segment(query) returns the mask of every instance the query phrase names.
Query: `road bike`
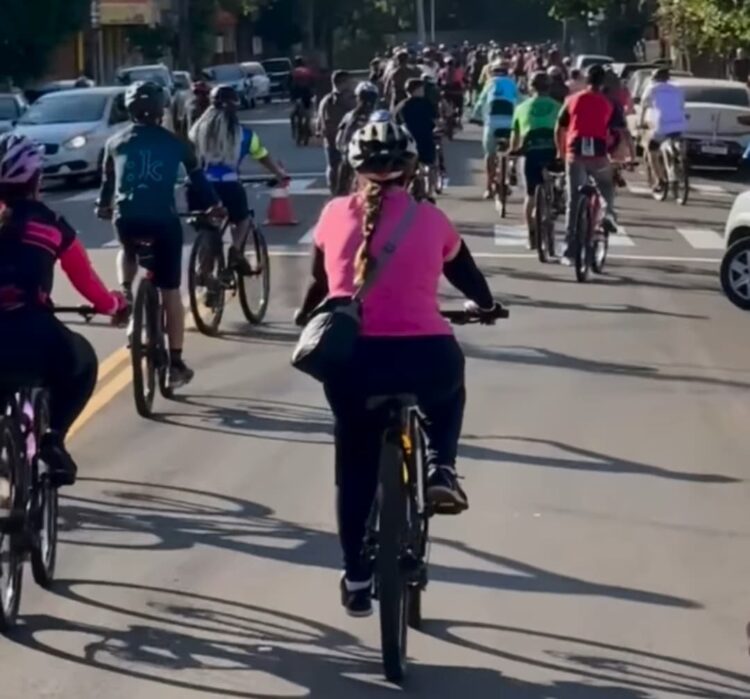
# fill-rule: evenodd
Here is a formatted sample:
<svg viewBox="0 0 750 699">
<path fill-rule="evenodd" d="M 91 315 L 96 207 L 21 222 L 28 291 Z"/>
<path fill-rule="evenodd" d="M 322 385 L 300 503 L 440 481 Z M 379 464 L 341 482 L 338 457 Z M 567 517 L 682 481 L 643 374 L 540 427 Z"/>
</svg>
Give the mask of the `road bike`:
<svg viewBox="0 0 750 699">
<path fill-rule="evenodd" d="M 427 471 L 425 430 L 415 395 L 384 395 L 370 397 L 366 407 L 383 426 L 377 494 L 368 518 L 364 546 L 365 557 L 372 562 L 374 572 L 373 597 L 378 600 L 384 674 L 390 682 L 402 682 L 407 669 L 407 649 L 408 627 L 419 629 L 422 624 L 422 594 L 428 583 L 429 520 L 436 513 L 426 500 Z M 507 310 L 499 306 L 492 315 L 480 315 L 474 310 L 445 311 L 441 314 L 455 324 L 483 323 L 490 324 L 509 315 Z"/>
<path fill-rule="evenodd" d="M 270 295 L 270 260 L 267 243 L 263 233 L 255 223 L 254 212 L 251 212 L 251 227 L 240 248 L 242 256 L 249 261 L 252 274 L 242 274 L 232 261 L 223 243 L 224 235 L 230 225 L 228 219 L 219 224 L 203 213 L 184 214 L 198 233 L 191 249 L 188 265 L 188 294 L 192 317 L 198 330 L 205 335 L 214 336 L 218 333 L 225 308 L 227 295 L 238 297 L 245 319 L 254 326 L 260 324 L 266 316 Z M 276 186 L 277 180 L 265 177 L 242 177 L 241 183 L 265 184 L 270 187 Z"/>
<path fill-rule="evenodd" d="M 309 110 L 305 108 L 303 101 L 300 98 L 294 101 L 292 113 L 290 119 L 292 133 L 292 137 L 297 146 L 308 146 L 312 135 L 311 120 Z"/>
<path fill-rule="evenodd" d="M 602 215 L 602 203 L 600 191 L 593 178 L 589 177 L 588 183 L 579 188 L 579 199 L 576 210 L 575 219 L 575 237 L 573 241 L 573 253 L 576 277 L 579 282 L 587 282 L 591 270 L 598 274 L 602 273 L 607 259 L 609 244 L 609 231 Z"/>
<path fill-rule="evenodd" d="M 0 377 L 0 632 L 6 632 L 15 624 L 21 601 L 24 562 L 29 559 L 35 583 L 48 590 L 53 585 L 57 556 L 58 508 L 58 490 L 52 480 L 50 468 L 40 457 L 39 449 L 42 438 L 49 428 L 49 393 L 37 377 L 16 375 Z M 94 308 L 86 306 L 74 307 L 57 307 L 51 310 L 56 313 L 77 313 L 89 321 L 95 314 Z"/>
<path fill-rule="evenodd" d="M 495 142 L 495 173 L 493 181 L 493 192 L 496 209 L 501 218 L 505 218 L 507 214 L 507 200 L 511 190 L 510 179 L 512 164 L 509 152 L 509 141 L 510 131 L 507 129 L 497 129 L 494 134 Z"/>
<path fill-rule="evenodd" d="M 536 245 L 539 262 L 546 263 L 556 256 L 555 241 L 555 223 L 557 218 L 565 209 L 564 198 L 565 178 L 564 171 L 545 169 L 543 171 L 543 182 L 536 187 L 534 197 L 534 237 L 529 231 L 529 241 L 532 248 Z"/>
<path fill-rule="evenodd" d="M 652 188 L 652 194 L 655 200 L 664 202 L 671 194 L 679 205 L 687 205 L 690 190 L 689 177 L 689 167 L 683 141 L 679 135 L 668 135 L 660 144 L 656 155 L 661 161 L 663 170 L 667 175 L 667 182 L 656 183 L 654 174 L 647 159 L 646 164 L 646 171 L 649 184 Z M 655 183 L 660 186 L 654 188 Z"/>
</svg>

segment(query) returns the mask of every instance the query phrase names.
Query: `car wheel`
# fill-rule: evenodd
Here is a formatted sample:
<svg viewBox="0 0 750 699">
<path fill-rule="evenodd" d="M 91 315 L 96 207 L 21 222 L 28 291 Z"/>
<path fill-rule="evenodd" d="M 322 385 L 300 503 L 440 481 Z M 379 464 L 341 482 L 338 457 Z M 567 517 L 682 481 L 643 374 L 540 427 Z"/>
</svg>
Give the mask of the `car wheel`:
<svg viewBox="0 0 750 699">
<path fill-rule="evenodd" d="M 743 310 L 750 310 L 750 236 L 741 238 L 732 244 L 726 251 L 720 267 L 720 278 L 723 291 L 732 303 Z"/>
</svg>

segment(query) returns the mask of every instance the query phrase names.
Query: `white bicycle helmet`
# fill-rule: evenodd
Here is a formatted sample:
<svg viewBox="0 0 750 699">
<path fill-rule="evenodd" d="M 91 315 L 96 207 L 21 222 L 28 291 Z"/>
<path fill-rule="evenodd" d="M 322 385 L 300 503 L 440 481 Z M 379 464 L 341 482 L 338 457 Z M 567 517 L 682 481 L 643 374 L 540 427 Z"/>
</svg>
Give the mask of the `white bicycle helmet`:
<svg viewBox="0 0 750 699">
<path fill-rule="evenodd" d="M 355 171 L 373 180 L 384 181 L 398 179 L 417 157 L 416 143 L 407 129 L 397 124 L 387 110 L 380 110 L 373 113 L 368 123 L 354 134 L 350 143 L 348 153 L 349 162 Z"/>
<path fill-rule="evenodd" d="M 359 97 L 364 94 L 369 94 L 373 95 L 377 97 L 379 93 L 378 87 L 373 83 L 369 81 L 364 81 L 359 83 L 358 83 L 355 89 L 355 95 Z"/>
<path fill-rule="evenodd" d="M 31 182 L 34 177 L 38 176 L 43 167 L 43 157 L 39 146 L 25 136 L 9 133 L 0 137 L 0 184 L 25 184 Z"/>
</svg>

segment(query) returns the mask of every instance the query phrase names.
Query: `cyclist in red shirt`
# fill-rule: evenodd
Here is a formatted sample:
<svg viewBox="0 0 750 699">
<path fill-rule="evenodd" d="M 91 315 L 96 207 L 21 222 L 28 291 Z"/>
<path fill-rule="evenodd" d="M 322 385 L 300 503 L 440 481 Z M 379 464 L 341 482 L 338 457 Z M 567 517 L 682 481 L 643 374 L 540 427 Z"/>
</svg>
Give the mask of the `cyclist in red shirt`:
<svg viewBox="0 0 750 699">
<path fill-rule="evenodd" d="M 311 109 L 313 99 L 315 83 L 315 74 L 312 69 L 306 66 L 305 61 L 302 57 L 298 56 L 294 58 L 294 67 L 291 73 L 291 81 L 290 96 L 293 103 L 298 100 L 302 102 L 302 105 L 307 112 Z"/>
<path fill-rule="evenodd" d="M 594 179 L 606 203 L 603 225 L 612 233 L 617 232 L 615 213 L 613 171 L 608 155 L 608 148 L 611 132 L 617 132 L 625 139 L 626 126 L 620 110 L 616 110 L 609 99 L 601 92 L 605 79 L 605 69 L 599 65 L 594 65 L 587 72 L 587 89 L 568 98 L 560 114 L 556 131 L 557 156 L 565 161 L 567 188 L 566 250 L 563 256 L 563 263 L 570 264 L 571 245 L 575 235 L 576 213 L 580 188 L 586 184 L 590 175 Z"/>
</svg>

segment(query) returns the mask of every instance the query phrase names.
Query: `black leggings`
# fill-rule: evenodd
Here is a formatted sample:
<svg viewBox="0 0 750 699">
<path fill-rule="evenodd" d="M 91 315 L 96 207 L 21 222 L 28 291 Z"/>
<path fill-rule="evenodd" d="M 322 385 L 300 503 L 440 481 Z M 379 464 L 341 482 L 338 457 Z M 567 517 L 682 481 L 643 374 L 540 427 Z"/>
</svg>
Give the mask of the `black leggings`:
<svg viewBox="0 0 750 699">
<path fill-rule="evenodd" d="M 85 407 L 93 393 L 97 378 L 98 362 L 93 347 L 84 337 L 71 331 L 49 311 L 33 309 L 0 313 L 0 373 L 9 378 L 24 376 L 38 378 L 48 390 L 50 395 L 50 427 L 64 436 Z"/>
<path fill-rule="evenodd" d="M 367 518 L 371 509 L 377 487 L 380 443 L 382 428 L 366 409 L 366 399 L 371 395 L 414 393 L 425 416 L 429 442 L 427 459 L 430 465 L 455 465 L 465 403 L 464 356 L 457 342 L 452 335 L 396 338 L 363 338 L 359 343 L 351 366 L 325 385 L 326 395 L 336 420 L 334 426 L 338 522 L 347 579 L 351 581 L 365 581 L 372 575 L 368 563 L 361 556 Z"/>
</svg>

